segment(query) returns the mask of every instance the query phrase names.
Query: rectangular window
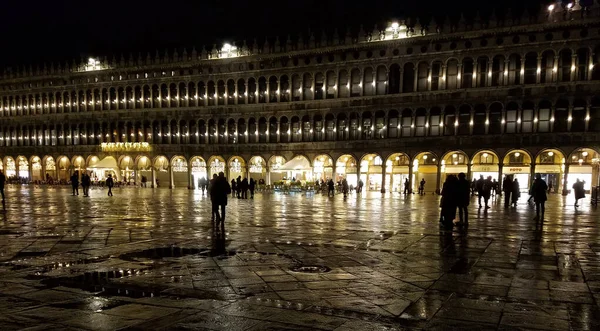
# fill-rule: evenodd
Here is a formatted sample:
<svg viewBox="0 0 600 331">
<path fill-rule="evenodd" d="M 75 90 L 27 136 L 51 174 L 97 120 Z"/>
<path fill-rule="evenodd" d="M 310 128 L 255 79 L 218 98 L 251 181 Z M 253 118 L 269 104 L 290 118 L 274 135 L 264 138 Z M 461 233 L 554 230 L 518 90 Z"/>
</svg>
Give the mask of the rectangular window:
<svg viewBox="0 0 600 331">
<path fill-rule="evenodd" d="M 524 109 L 522 112 L 522 117 L 521 132 L 528 133 L 532 132 L 533 128 L 533 110 L 531 109 Z"/>
<path fill-rule="evenodd" d="M 402 118 L 401 129 L 401 135 L 404 137 L 410 137 L 411 129 L 411 124 L 412 118 L 410 117 L 404 117 Z"/>
<path fill-rule="evenodd" d="M 416 128 L 415 133 L 416 136 L 425 136 L 425 129 L 426 117 L 424 116 L 418 116 L 415 121 L 416 123 L 415 124 Z"/>
<path fill-rule="evenodd" d="M 540 109 L 539 112 L 538 125 L 538 129 L 537 127 L 538 132 L 549 132 L 550 130 L 550 118 L 551 116 L 550 109 Z"/>
<path fill-rule="evenodd" d="M 510 110 L 506 112 L 506 133 L 516 133 L 517 119 L 517 111 L 515 110 Z"/>
<path fill-rule="evenodd" d="M 438 136 L 440 133 L 440 126 L 439 128 L 440 120 L 440 116 L 438 115 L 434 115 L 430 116 L 430 124 L 429 122 L 430 128 L 429 135 L 434 136 Z"/>
</svg>

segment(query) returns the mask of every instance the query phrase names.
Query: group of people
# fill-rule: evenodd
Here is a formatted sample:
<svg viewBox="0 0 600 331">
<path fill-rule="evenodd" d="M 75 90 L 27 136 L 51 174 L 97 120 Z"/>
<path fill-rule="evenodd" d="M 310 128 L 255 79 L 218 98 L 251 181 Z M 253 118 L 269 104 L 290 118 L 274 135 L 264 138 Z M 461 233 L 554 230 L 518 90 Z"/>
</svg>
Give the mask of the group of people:
<svg viewBox="0 0 600 331">
<path fill-rule="evenodd" d="M 91 178 L 87 172 L 83 172 L 81 176 L 81 185 L 83 192 L 83 197 L 89 197 L 89 189 L 91 185 Z M 75 171 L 70 178 L 72 189 L 72 196 L 79 195 L 79 186 L 80 184 L 79 171 Z M 108 196 L 113 196 L 112 189 L 114 186 L 114 180 L 109 173 L 105 183 L 108 188 Z"/>
<path fill-rule="evenodd" d="M 350 190 L 350 187 L 345 177 L 339 183 L 342 192 L 345 199 L 348 195 Z M 335 195 L 335 184 L 332 178 L 327 181 L 327 185 L 328 197 L 331 197 Z M 358 192 L 359 194 L 362 189 L 362 181 L 359 181 L 359 185 L 357 187 L 357 194 Z M 360 186 L 360 191 L 359 189 Z"/>
<path fill-rule="evenodd" d="M 253 199 L 256 186 L 257 182 L 251 177 L 249 181 L 247 177 L 243 179 L 239 175 L 236 179 L 231 179 L 231 191 L 232 197 L 236 197 L 239 199 L 248 199 L 248 191 L 250 191 L 250 198 Z"/>
<path fill-rule="evenodd" d="M 423 195 L 425 194 L 425 190 L 424 192 L 426 182 L 424 178 L 422 178 L 418 185 L 418 193 L 419 195 Z M 407 195 L 407 194 L 411 193 L 410 184 L 409 180 L 407 177 L 404 182 L 404 187 L 403 194 Z"/>
<path fill-rule="evenodd" d="M 447 229 L 451 229 L 455 224 L 456 212 L 457 208 L 459 212 L 459 221 L 455 225 L 461 225 L 468 226 L 468 208 L 471 197 L 471 189 L 472 185 L 466 178 L 465 173 L 461 173 L 457 176 L 453 175 L 448 175 L 443 185 L 442 191 L 440 220 L 441 225 Z M 535 203 L 536 209 L 536 215 L 535 220 L 541 221 L 544 219 L 545 207 L 545 202 L 547 199 L 548 186 L 539 173 L 537 175 L 530 189 L 530 193 Z M 488 203 L 493 191 L 499 192 L 496 184 L 489 175 L 485 180 L 482 175 L 475 183 L 475 189 L 478 195 L 478 202 L 480 209 L 482 206 L 481 199 L 484 200 L 485 209 L 491 208 Z M 515 205 L 520 195 L 520 187 L 517 178 L 513 180 L 510 176 L 506 176 L 503 181 L 502 189 L 505 195 L 505 208 L 509 208 L 509 203 Z"/>
</svg>

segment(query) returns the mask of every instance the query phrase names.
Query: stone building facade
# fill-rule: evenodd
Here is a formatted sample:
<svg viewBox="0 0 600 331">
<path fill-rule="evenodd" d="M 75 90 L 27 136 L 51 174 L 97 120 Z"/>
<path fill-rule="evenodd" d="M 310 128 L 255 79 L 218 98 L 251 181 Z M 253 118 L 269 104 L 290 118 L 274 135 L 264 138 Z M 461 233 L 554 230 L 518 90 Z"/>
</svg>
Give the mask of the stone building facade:
<svg viewBox="0 0 600 331">
<path fill-rule="evenodd" d="M 489 176 L 500 180 L 506 174 L 518 179 L 525 190 L 534 173 L 542 173 L 557 191 L 570 187 L 576 178 L 586 181 L 587 188 L 598 184 L 600 117 L 600 5 L 596 2 L 585 7 L 577 3 L 568 6 L 552 5 L 535 16 L 475 18 L 469 21 L 420 24 L 418 20 L 392 21 L 385 27 L 314 37 L 248 43 L 188 51 L 114 59 L 105 58 L 5 72 L 0 81 L 0 166 L 7 175 L 43 181 L 47 178 L 66 180 L 74 170 L 90 170 L 99 180 L 112 171 L 120 180 L 137 181 L 144 175 L 150 182 L 172 187 L 196 187 L 198 179 L 223 170 L 228 177 L 252 177 L 270 182 L 292 178 L 304 181 L 345 177 L 354 184 L 360 177 L 370 190 L 400 191 L 407 179 L 411 188 L 424 179 L 427 191 L 438 190 L 446 174 L 467 173 L 470 177 Z"/>
</svg>

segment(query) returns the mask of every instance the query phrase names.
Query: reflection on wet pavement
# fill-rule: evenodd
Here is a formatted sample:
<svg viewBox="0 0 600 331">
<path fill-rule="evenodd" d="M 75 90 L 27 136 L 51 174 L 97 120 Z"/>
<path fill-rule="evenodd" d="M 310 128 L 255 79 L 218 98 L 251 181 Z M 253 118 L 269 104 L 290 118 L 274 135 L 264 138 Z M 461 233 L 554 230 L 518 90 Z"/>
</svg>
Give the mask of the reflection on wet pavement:
<svg viewBox="0 0 600 331">
<path fill-rule="evenodd" d="M 303 330 L 307 329 L 348 330 L 457 329 L 489 330 L 541 329 L 556 330 L 596 330 L 600 328 L 600 230 L 597 224 L 600 212 L 586 204 L 575 210 L 570 197 L 550 196 L 544 224 L 535 224 L 533 207 L 523 202 L 516 208 L 505 209 L 498 200 L 488 211 L 471 206 L 469 228 L 446 233 L 438 228 L 438 197 L 372 193 L 347 198 L 294 194 L 258 194 L 255 200 L 230 200 L 225 229 L 212 227 L 209 201 L 197 191 L 123 188 L 115 191 L 115 198 L 105 197 L 101 190 L 92 190 L 90 199 L 71 196 L 66 188 L 12 187 L 7 188 L 7 202 L 0 226 L 0 330 L 14 330 L 32 327 L 48 330 L 113 329 Z"/>
</svg>

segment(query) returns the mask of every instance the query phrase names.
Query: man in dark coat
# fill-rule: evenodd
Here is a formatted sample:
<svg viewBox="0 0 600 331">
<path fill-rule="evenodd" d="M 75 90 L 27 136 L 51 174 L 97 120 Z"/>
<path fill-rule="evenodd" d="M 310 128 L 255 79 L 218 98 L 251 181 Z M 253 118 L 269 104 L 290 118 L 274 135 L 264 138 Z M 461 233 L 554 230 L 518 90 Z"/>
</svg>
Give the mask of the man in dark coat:
<svg viewBox="0 0 600 331">
<path fill-rule="evenodd" d="M 578 203 L 579 199 L 585 198 L 585 195 L 584 182 L 578 179 L 577 178 L 576 183 L 574 183 L 572 187 L 574 192 L 575 198 L 575 202 L 574 206 L 577 207 L 578 207 Z"/>
<path fill-rule="evenodd" d="M 441 193 L 442 197 L 441 202 L 441 210 L 440 221 L 443 227 L 447 230 L 451 230 L 453 226 L 453 221 L 456 216 L 456 211 L 458 200 L 457 188 L 458 180 L 455 175 L 448 175 L 442 189 Z"/>
<path fill-rule="evenodd" d="M 513 182 L 510 176 L 506 175 L 503 181 L 502 185 L 502 189 L 504 193 L 504 204 L 505 208 L 508 208 L 510 204 L 511 198 L 511 194 L 513 191 Z"/>
<path fill-rule="evenodd" d="M 480 177 L 476 182 L 475 187 L 476 185 L 476 189 L 478 196 L 478 205 L 480 209 L 482 207 L 481 200 L 484 196 L 484 187 L 485 181 L 483 175 L 480 175 Z"/>
<path fill-rule="evenodd" d="M 470 200 L 471 183 L 466 179 L 466 175 L 462 172 L 458 174 L 457 197 L 457 202 L 459 213 L 460 224 L 468 226 L 468 207 Z"/>
<path fill-rule="evenodd" d="M 256 185 L 256 182 L 252 177 L 249 182 L 250 198 L 252 199 L 254 198 L 254 194 Z"/>
<path fill-rule="evenodd" d="M 2 197 L 2 201 L 5 201 L 5 195 L 4 190 L 6 179 L 6 177 L 0 169 L 0 193 Z"/>
<path fill-rule="evenodd" d="M 88 175 L 85 171 L 82 176 L 82 180 L 83 196 L 85 197 L 89 197 L 89 188 L 91 184 L 91 179 L 89 175 Z"/>
<path fill-rule="evenodd" d="M 212 186 L 210 194 L 211 198 L 213 212 L 216 217 L 216 223 L 221 222 L 222 226 L 224 224 L 225 216 L 225 210 L 227 203 L 227 197 L 232 191 L 230 186 L 227 180 L 224 176 L 224 172 L 220 172 L 217 178 L 214 182 Z M 219 215 L 219 208 L 220 207 L 221 212 Z"/>
<path fill-rule="evenodd" d="M 113 196 L 112 189 L 114 186 L 114 180 L 111 174 L 108 174 L 108 176 L 106 180 L 106 185 L 108 188 L 108 196 Z"/>
<path fill-rule="evenodd" d="M 72 195 L 75 196 L 75 195 L 79 195 L 78 191 L 79 181 L 79 172 L 77 171 L 75 171 L 71 177 L 72 178 L 70 178 L 73 191 Z"/>
<path fill-rule="evenodd" d="M 540 174 L 536 174 L 536 178 L 532 185 L 531 192 L 535 203 L 536 209 L 536 215 L 535 219 L 539 221 L 543 221 L 545 210 L 545 201 L 548 199 L 546 194 L 548 189 L 546 182 L 542 179 Z"/>
</svg>

